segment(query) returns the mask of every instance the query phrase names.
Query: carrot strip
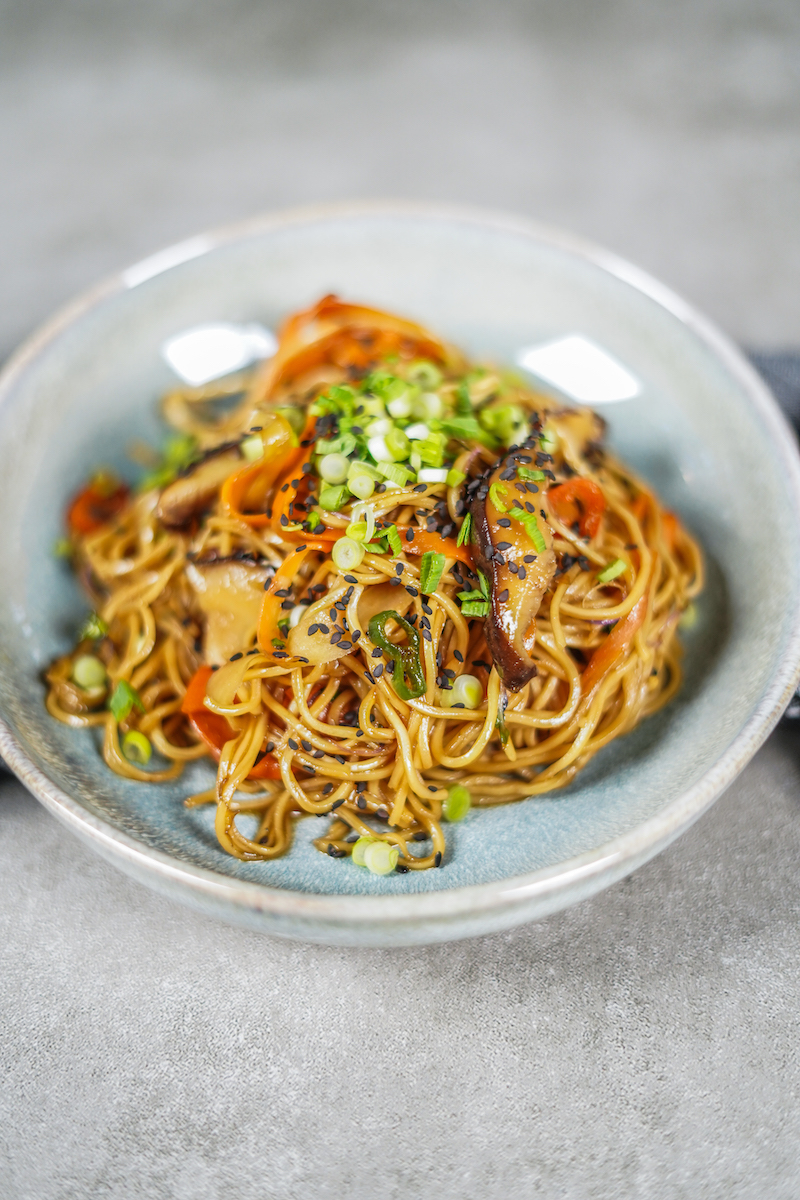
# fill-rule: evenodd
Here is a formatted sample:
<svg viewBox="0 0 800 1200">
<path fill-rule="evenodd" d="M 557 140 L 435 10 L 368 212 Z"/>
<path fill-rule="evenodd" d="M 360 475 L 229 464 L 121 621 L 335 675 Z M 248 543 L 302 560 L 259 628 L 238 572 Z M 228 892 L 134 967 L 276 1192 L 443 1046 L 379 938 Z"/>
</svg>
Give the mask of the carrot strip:
<svg viewBox="0 0 800 1200">
<path fill-rule="evenodd" d="M 402 525 L 397 527 L 403 543 L 403 549 L 407 555 L 420 555 L 430 551 L 443 554 L 447 557 L 458 559 L 474 570 L 474 562 L 468 545 L 458 546 L 456 540 L 452 538 L 444 538 L 438 534 L 422 530 L 415 527 Z M 413 528 L 414 538 L 410 542 L 406 540 L 406 533 Z"/>
<path fill-rule="evenodd" d="M 195 673 L 189 683 L 181 705 L 181 710 L 189 719 L 195 730 L 208 747 L 214 757 L 217 761 L 225 744 L 236 737 L 236 733 L 225 718 L 218 714 L 210 712 L 204 705 L 207 684 L 212 672 L 211 666 L 202 665 Z M 266 754 L 255 763 L 249 774 L 248 778 L 280 778 L 280 768 L 273 754 Z"/>
<path fill-rule="evenodd" d="M 223 484 L 220 493 L 221 504 L 232 516 L 255 528 L 263 527 L 269 524 L 270 520 L 265 511 L 245 511 L 255 505 L 266 507 L 267 494 L 282 471 L 291 471 L 303 453 L 294 432 L 286 419 L 278 414 L 272 414 L 262 433 L 264 448 L 263 457 L 229 476 Z"/>
<path fill-rule="evenodd" d="M 594 652 L 581 677 L 582 695 L 586 697 L 629 648 L 634 636 L 643 623 L 647 609 L 648 597 L 645 593 L 627 615 L 615 624 L 605 641 Z"/>
</svg>

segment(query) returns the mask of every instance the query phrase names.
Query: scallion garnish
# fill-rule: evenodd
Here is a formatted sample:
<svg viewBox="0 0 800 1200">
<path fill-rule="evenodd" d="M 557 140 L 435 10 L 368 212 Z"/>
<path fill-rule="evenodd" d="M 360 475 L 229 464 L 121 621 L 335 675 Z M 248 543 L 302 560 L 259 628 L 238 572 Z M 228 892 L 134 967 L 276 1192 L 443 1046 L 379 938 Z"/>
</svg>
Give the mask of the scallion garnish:
<svg viewBox="0 0 800 1200">
<path fill-rule="evenodd" d="M 537 468 L 533 468 L 523 465 L 518 465 L 517 470 L 518 479 L 525 481 L 542 481 L 546 478 L 544 472 Z"/>
<path fill-rule="evenodd" d="M 122 679 L 118 681 L 108 702 L 108 707 L 118 723 L 126 719 L 134 707 L 143 713 L 145 712 L 145 707 L 138 693 L 127 680 Z"/>
<path fill-rule="evenodd" d="M 98 640 L 103 637 L 108 633 L 108 625 L 96 612 L 92 612 L 86 619 L 80 629 L 78 635 L 78 641 L 89 639 L 94 640 Z"/>
<path fill-rule="evenodd" d="M 605 567 L 597 576 L 598 582 L 604 584 L 609 582 L 621 575 L 627 568 L 627 564 L 624 560 L 617 558 Z"/>
<path fill-rule="evenodd" d="M 399 532 L 393 523 L 382 531 L 382 536 L 386 538 L 393 554 L 396 556 L 400 554 L 402 550 L 402 544 Z"/>
<path fill-rule="evenodd" d="M 470 538 L 472 522 L 472 515 L 468 512 L 464 517 L 457 539 L 457 545 L 460 546 L 467 544 Z"/>
<path fill-rule="evenodd" d="M 444 555 L 428 550 L 422 557 L 420 567 L 420 590 L 426 594 L 433 594 L 436 590 L 444 570 L 446 560 Z"/>
</svg>

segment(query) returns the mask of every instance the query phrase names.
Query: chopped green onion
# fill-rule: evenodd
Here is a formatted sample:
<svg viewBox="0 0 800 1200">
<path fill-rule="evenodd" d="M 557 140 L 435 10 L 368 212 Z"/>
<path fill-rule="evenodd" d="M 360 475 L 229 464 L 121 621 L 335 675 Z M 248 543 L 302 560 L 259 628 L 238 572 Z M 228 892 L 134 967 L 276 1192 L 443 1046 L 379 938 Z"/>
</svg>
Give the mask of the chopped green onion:
<svg viewBox="0 0 800 1200">
<path fill-rule="evenodd" d="M 464 517 L 457 539 L 457 545 L 460 546 L 467 544 L 470 538 L 472 522 L 472 516 L 469 511 Z"/>
<path fill-rule="evenodd" d="M 377 465 L 381 475 L 399 487 L 404 487 L 413 476 L 413 472 L 408 468 L 398 463 L 393 463 L 382 462 Z"/>
<path fill-rule="evenodd" d="M 441 702 L 443 707 L 451 707 L 456 704 L 462 704 L 465 709 L 477 709 L 483 701 L 484 695 L 483 686 L 478 678 L 469 674 L 463 674 L 454 680 L 451 687 L 441 692 Z"/>
<path fill-rule="evenodd" d="M 428 391 L 417 397 L 412 403 L 412 412 L 414 416 L 425 421 L 435 420 L 441 417 L 444 411 L 444 405 L 442 399 L 436 392 Z"/>
<path fill-rule="evenodd" d="M 478 575 L 481 592 L 484 598 L 488 599 L 489 595 L 489 588 L 487 579 L 483 572 L 479 569 L 477 569 L 477 575 Z"/>
<path fill-rule="evenodd" d="M 260 435 L 257 433 L 243 439 L 239 444 L 239 449 L 244 458 L 251 463 L 257 461 L 263 457 L 264 453 L 264 444 Z"/>
<path fill-rule="evenodd" d="M 415 699 L 424 694 L 426 687 L 426 681 L 420 657 L 420 635 L 414 627 L 394 610 L 387 610 L 370 618 L 368 628 L 369 638 L 392 661 L 393 669 L 392 683 L 397 695 L 403 700 Z M 407 646 L 398 646 L 390 641 L 384 628 L 390 619 L 405 631 L 408 639 Z"/>
<path fill-rule="evenodd" d="M 520 464 L 517 468 L 517 474 L 519 479 L 525 481 L 543 481 L 546 477 L 544 471 L 536 468 L 532 468 Z"/>
<path fill-rule="evenodd" d="M 138 693 L 127 680 L 121 679 L 117 684 L 108 702 L 108 707 L 118 723 L 124 720 L 135 707 L 144 713 L 145 708 Z"/>
<path fill-rule="evenodd" d="M 462 615 L 469 617 L 485 617 L 489 615 L 490 607 L 489 602 L 485 600 L 475 601 L 463 602 L 461 606 Z"/>
<path fill-rule="evenodd" d="M 354 864 L 360 867 L 365 867 L 364 855 L 367 847 L 373 844 L 377 839 L 369 836 L 361 836 L 353 845 L 351 857 Z"/>
<path fill-rule="evenodd" d="M 78 640 L 87 640 L 85 639 L 97 640 L 105 636 L 108 632 L 108 625 L 96 612 L 92 612 L 86 619 L 80 629 L 78 635 Z"/>
<path fill-rule="evenodd" d="M 465 786 L 458 784 L 450 788 L 443 805 L 443 816 L 450 822 L 456 822 L 462 820 L 467 814 L 471 807 L 471 793 Z"/>
<path fill-rule="evenodd" d="M 497 407 L 491 407 L 482 409 L 479 414 L 478 419 L 483 428 L 500 438 L 503 443 L 507 446 L 524 440 L 528 430 L 528 424 L 524 410 L 518 406 L 513 404 Z"/>
<path fill-rule="evenodd" d="M 290 610 L 288 624 L 289 629 L 296 627 L 304 617 L 307 611 L 307 606 L 305 605 L 299 604 Z"/>
<path fill-rule="evenodd" d="M 381 436 L 385 436 L 394 428 L 394 424 L 392 420 L 386 416 L 382 416 L 374 420 L 366 426 L 366 434 L 370 437 Z"/>
<path fill-rule="evenodd" d="M 394 461 L 394 457 L 388 447 L 384 435 L 376 435 L 369 438 L 368 445 L 368 452 L 376 463 L 389 463 Z"/>
<path fill-rule="evenodd" d="M 285 640 L 278 638 L 274 638 L 270 640 L 272 646 L 278 649 L 285 649 Z"/>
<path fill-rule="evenodd" d="M 411 393 L 408 391 L 387 402 L 387 410 L 392 418 L 397 419 L 409 418 L 411 414 Z"/>
<path fill-rule="evenodd" d="M 395 870 L 399 857 L 399 847 L 380 840 L 375 840 L 365 848 L 363 853 L 364 859 L 364 864 L 370 872 L 379 875 L 386 875 Z"/>
<path fill-rule="evenodd" d="M 472 405 L 466 380 L 462 380 L 459 384 L 456 391 L 456 412 L 462 416 L 466 416 L 472 413 Z"/>
<path fill-rule="evenodd" d="M 393 554 L 397 557 L 402 551 L 402 544 L 399 532 L 396 525 L 392 524 L 383 530 L 383 535 L 388 542 Z"/>
<path fill-rule="evenodd" d="M 406 437 L 412 441 L 421 441 L 425 440 L 429 437 L 431 432 L 429 426 L 424 422 L 417 422 L 406 427 L 405 431 Z"/>
<path fill-rule="evenodd" d="M 438 387 L 442 380 L 442 373 L 431 361 L 419 359 L 410 363 L 406 372 L 409 380 L 422 388 L 431 389 Z"/>
<path fill-rule="evenodd" d="M 434 594 L 437 588 L 444 570 L 446 560 L 444 554 L 428 551 L 422 555 L 420 566 L 420 590 L 426 594 Z"/>
<path fill-rule="evenodd" d="M 303 431 L 305 426 L 306 420 L 305 414 L 302 408 L 292 405 L 279 407 L 275 410 L 277 415 L 282 416 L 288 423 L 295 434 L 299 436 Z"/>
<path fill-rule="evenodd" d="M 345 532 L 347 537 L 357 542 L 364 542 L 367 538 L 367 522 L 355 522 L 348 525 Z"/>
<path fill-rule="evenodd" d="M 315 447 L 315 452 L 317 456 L 323 456 L 331 453 L 335 453 L 343 455 L 347 457 L 356 449 L 357 443 L 357 438 L 351 433 L 348 432 L 339 434 L 337 437 L 330 439 L 317 439 Z"/>
<path fill-rule="evenodd" d="M 690 603 L 678 621 L 678 627 L 682 630 L 691 630 L 697 623 L 699 615 L 697 607 L 694 603 Z"/>
<path fill-rule="evenodd" d="M 408 437 L 401 429 L 394 427 L 385 436 L 385 443 L 394 460 L 400 462 L 406 458 L 410 450 L 410 443 Z"/>
<path fill-rule="evenodd" d="M 107 678 L 106 668 L 102 661 L 94 655 L 82 655 L 75 660 L 72 670 L 72 679 L 82 690 L 90 690 L 105 685 Z"/>
<path fill-rule="evenodd" d="M 151 743 L 145 735 L 138 731 L 130 731 L 124 737 L 121 748 L 124 756 L 130 761 L 142 764 L 147 764 L 151 758 L 152 750 Z"/>
<path fill-rule="evenodd" d="M 337 511 L 350 501 L 350 491 L 348 487 L 344 485 L 336 486 L 331 485 L 324 487 L 320 490 L 319 501 L 320 507 L 328 512 Z"/>
<path fill-rule="evenodd" d="M 353 495 L 362 500 L 366 500 L 373 494 L 375 487 L 375 482 L 370 476 L 365 473 L 359 473 L 348 477 L 347 485 Z"/>
<path fill-rule="evenodd" d="M 414 450 L 420 457 L 422 463 L 431 467 L 438 468 L 442 466 L 444 459 L 444 453 L 447 441 L 446 437 L 438 431 L 430 432 L 428 437 L 423 440 L 415 442 Z"/>
<path fill-rule="evenodd" d="M 605 567 L 606 568 L 597 574 L 598 582 L 605 584 L 620 576 L 627 568 L 627 564 L 624 560 L 617 558 Z"/>
<path fill-rule="evenodd" d="M 442 429 L 452 436 L 466 442 L 475 441 L 491 449 L 497 448 L 499 443 L 494 434 L 482 427 L 474 416 L 459 415 L 445 418 L 440 422 Z"/>
<path fill-rule="evenodd" d="M 61 537 L 54 542 L 53 551 L 54 556 L 58 558 L 70 558 L 73 552 L 73 547 L 71 541 L 65 537 Z"/>
<path fill-rule="evenodd" d="M 452 469 L 448 472 L 446 481 L 449 487 L 457 487 L 464 482 L 467 477 L 465 473 L 455 469 Z"/>
<path fill-rule="evenodd" d="M 443 467 L 438 468 L 428 467 L 418 469 L 417 478 L 420 483 L 439 484 L 447 482 L 448 470 Z"/>
<path fill-rule="evenodd" d="M 536 515 L 519 508 L 513 507 L 507 511 L 511 518 L 520 522 L 533 543 L 538 554 L 544 553 L 546 549 L 546 543 L 539 527 L 538 520 Z"/>
<path fill-rule="evenodd" d="M 350 463 L 343 453 L 334 452 L 325 454 L 319 461 L 317 465 L 318 474 L 323 481 L 329 484 L 342 484 L 347 478 L 350 467 Z"/>
<path fill-rule="evenodd" d="M 488 495 L 491 502 L 498 511 L 503 514 L 508 513 L 508 507 L 504 502 L 504 498 L 507 494 L 507 489 L 504 484 L 496 482 L 490 485 Z"/>
<path fill-rule="evenodd" d="M 357 568 L 363 560 L 365 553 L 365 548 L 363 544 L 345 536 L 340 538 L 334 543 L 331 556 L 336 567 L 341 571 L 347 571 Z"/>
</svg>

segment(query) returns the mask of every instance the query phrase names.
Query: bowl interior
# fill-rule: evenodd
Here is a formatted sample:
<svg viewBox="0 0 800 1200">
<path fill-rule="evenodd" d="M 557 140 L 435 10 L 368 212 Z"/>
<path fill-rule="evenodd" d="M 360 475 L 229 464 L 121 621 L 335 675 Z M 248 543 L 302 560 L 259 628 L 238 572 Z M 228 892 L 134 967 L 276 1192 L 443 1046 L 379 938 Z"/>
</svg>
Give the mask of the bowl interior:
<svg viewBox="0 0 800 1200">
<path fill-rule="evenodd" d="M 797 514 L 790 480 L 775 458 L 776 428 L 758 414 L 745 387 L 704 340 L 662 304 L 558 239 L 463 217 L 373 211 L 266 223 L 148 279 L 117 287 L 46 341 L 8 382 L 0 411 L 0 560 L 6 564 L 0 603 L 0 712 L 30 760 L 86 809 L 144 844 L 185 862 L 264 885 L 318 893 L 402 893 L 490 882 L 558 864 L 635 829 L 704 777 L 746 724 L 788 651 L 797 604 Z M 197 763 L 174 785 L 144 786 L 117 778 L 102 763 L 93 733 L 71 731 L 44 711 L 41 672 L 53 656 L 69 646 L 87 606 L 67 568 L 52 555 L 66 500 L 92 468 L 105 463 L 131 479 L 136 473 L 125 453 L 133 438 L 160 441 L 157 400 L 173 379 L 158 350 L 166 338 L 205 320 L 260 321 L 273 328 L 286 313 L 329 291 L 405 313 L 437 330 L 475 356 L 513 363 L 522 348 L 577 332 L 611 353 L 641 384 L 637 397 L 604 406 L 611 445 L 674 507 L 703 542 L 710 572 L 696 627 L 684 636 L 686 681 L 675 703 L 599 755 L 567 790 L 471 815 L 449 831 L 450 850 L 443 870 L 380 878 L 317 854 L 310 842 L 324 826 L 312 817 L 299 823 L 292 853 L 274 863 L 239 863 L 218 850 L 209 809 L 186 811 L 181 800 L 211 779 L 211 767 Z"/>
</svg>

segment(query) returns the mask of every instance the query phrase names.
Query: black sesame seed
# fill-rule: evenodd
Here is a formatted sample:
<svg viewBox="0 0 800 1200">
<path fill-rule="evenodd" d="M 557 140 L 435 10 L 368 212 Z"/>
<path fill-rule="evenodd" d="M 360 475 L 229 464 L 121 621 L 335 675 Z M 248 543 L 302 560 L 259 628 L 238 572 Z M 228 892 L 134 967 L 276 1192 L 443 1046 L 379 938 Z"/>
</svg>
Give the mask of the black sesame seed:
<svg viewBox="0 0 800 1200">
<path fill-rule="evenodd" d="M 356 784 L 356 792 L 360 794 L 367 790 L 367 785 L 366 781 L 358 781 Z"/>
<path fill-rule="evenodd" d="M 332 634 L 330 638 L 331 645 L 335 645 L 343 639 L 343 633 L 338 630 Z"/>
<path fill-rule="evenodd" d="M 345 803 L 345 799 L 341 798 L 334 803 L 331 807 L 330 811 L 332 812 Z"/>
<path fill-rule="evenodd" d="M 381 677 L 385 668 L 381 662 L 373 669 L 371 681 L 373 682 Z"/>
<path fill-rule="evenodd" d="M 520 565 L 517 570 L 518 578 L 522 580 L 526 578 L 527 573 L 526 568 L 522 565 Z"/>
<path fill-rule="evenodd" d="M 345 761 L 344 757 L 340 755 L 333 755 L 333 758 L 342 765 L 344 765 Z"/>
<path fill-rule="evenodd" d="M 324 757 L 324 750 L 318 749 L 313 752 L 313 757 L 316 759 L 320 759 Z"/>
<path fill-rule="evenodd" d="M 420 594 L 417 589 L 407 584 L 405 589 L 409 595 L 415 598 Z"/>
<path fill-rule="evenodd" d="M 322 634 L 327 635 L 330 631 L 330 627 L 324 624 L 319 624 L 317 628 Z"/>
<path fill-rule="evenodd" d="M 352 650 L 352 642 L 348 640 L 342 640 L 339 644 L 339 649 L 346 652 Z"/>
<path fill-rule="evenodd" d="M 301 745 L 304 750 L 308 753 L 312 753 L 313 749 L 311 743 L 306 740 L 301 740 Z"/>
<path fill-rule="evenodd" d="M 290 748 L 294 751 L 298 750 L 298 746 L 297 742 L 290 738 L 287 743 Z"/>
<path fill-rule="evenodd" d="M 420 632 L 425 640 L 432 643 L 432 637 L 430 631 L 426 628 L 422 628 Z"/>
<path fill-rule="evenodd" d="M 395 868 L 395 872 L 401 874 L 409 872 L 409 867 L 406 865 L 398 862 Z"/>
<path fill-rule="evenodd" d="M 367 802 L 365 797 L 359 795 L 356 802 L 359 809 L 364 810 L 367 806 Z"/>
<path fill-rule="evenodd" d="M 441 851 L 437 851 L 434 860 L 434 864 L 437 868 L 441 866 L 442 862 L 442 855 Z"/>
<path fill-rule="evenodd" d="M 435 793 L 438 789 L 439 788 L 435 785 L 428 785 L 428 790 L 433 793 Z"/>
<path fill-rule="evenodd" d="M 404 569 L 404 565 L 401 561 L 395 564 L 395 571 L 398 576 L 402 574 Z"/>
<path fill-rule="evenodd" d="M 412 490 L 416 493 L 424 493 L 427 489 L 427 485 L 423 483 L 416 485 Z"/>
<path fill-rule="evenodd" d="M 324 795 L 328 795 L 332 791 L 334 787 L 333 783 L 326 783 L 323 788 L 322 791 Z"/>
<path fill-rule="evenodd" d="M 406 533 L 405 538 L 407 542 L 412 542 L 414 539 L 415 533 L 414 535 L 414 530 L 409 528 Z"/>
<path fill-rule="evenodd" d="M 365 677 L 369 683 L 374 684 L 376 680 L 374 675 L 368 671 L 365 671 Z"/>
<path fill-rule="evenodd" d="M 420 830 L 415 832 L 412 836 L 412 840 L 416 842 L 420 842 L 428 840 L 429 836 L 430 836 L 428 832 L 424 830 Z"/>
<path fill-rule="evenodd" d="M 457 648 L 454 652 L 454 656 L 458 662 L 463 663 L 464 659 L 463 660 L 463 655 Z"/>
<path fill-rule="evenodd" d="M 531 563 L 535 561 L 536 557 L 537 556 L 530 554 L 524 556 L 523 562 L 527 563 Z"/>
<path fill-rule="evenodd" d="M 312 635 L 318 632 L 320 627 L 317 623 L 310 625 L 308 633 Z"/>
<path fill-rule="evenodd" d="M 504 551 L 510 549 L 513 544 L 509 542 L 504 541 L 497 543 L 497 549 Z"/>
<path fill-rule="evenodd" d="M 508 518 L 504 517 L 498 518 L 498 525 L 504 528 L 510 528 L 512 522 Z"/>
<path fill-rule="evenodd" d="M 507 588 L 500 592 L 497 598 L 500 603 L 506 603 L 509 598 L 509 591 Z"/>
<path fill-rule="evenodd" d="M 379 647 L 375 647 L 372 652 L 372 658 L 378 658 L 382 656 L 383 652 Z"/>
<path fill-rule="evenodd" d="M 239 652 L 231 656 L 230 660 L 231 662 L 240 660 L 243 656 L 243 652 Z"/>
</svg>

